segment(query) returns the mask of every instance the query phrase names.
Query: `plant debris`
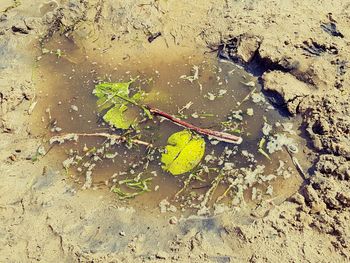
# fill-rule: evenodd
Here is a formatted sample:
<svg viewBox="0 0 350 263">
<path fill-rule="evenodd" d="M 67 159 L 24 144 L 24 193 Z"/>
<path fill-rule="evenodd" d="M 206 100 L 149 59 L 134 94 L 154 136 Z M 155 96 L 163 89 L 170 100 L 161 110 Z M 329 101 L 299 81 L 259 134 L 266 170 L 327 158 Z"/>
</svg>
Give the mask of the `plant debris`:
<svg viewBox="0 0 350 263">
<path fill-rule="evenodd" d="M 137 177 L 130 179 L 119 181 L 119 187 L 114 187 L 110 190 L 115 193 L 119 196 L 120 199 L 128 199 L 133 198 L 146 192 L 152 191 L 150 189 L 149 183 L 152 181 L 152 178 L 141 179 L 139 175 Z M 123 191 L 120 186 L 124 186 L 129 190 L 127 191 Z M 131 190 L 132 192 L 129 191 Z"/>
</svg>

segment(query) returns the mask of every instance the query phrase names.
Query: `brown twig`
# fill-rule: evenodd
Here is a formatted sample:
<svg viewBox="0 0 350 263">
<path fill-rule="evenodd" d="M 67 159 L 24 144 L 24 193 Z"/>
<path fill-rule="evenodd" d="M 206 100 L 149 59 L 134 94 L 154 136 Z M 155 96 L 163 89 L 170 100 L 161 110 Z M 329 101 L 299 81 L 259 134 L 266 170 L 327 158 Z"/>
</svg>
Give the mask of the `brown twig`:
<svg viewBox="0 0 350 263">
<path fill-rule="evenodd" d="M 238 144 L 242 143 L 243 138 L 228 133 L 220 132 L 208 129 L 204 129 L 191 124 L 174 117 L 167 113 L 155 108 L 148 106 L 141 106 L 148 109 L 152 114 L 161 116 L 182 127 L 192 130 L 197 133 L 205 135 L 216 139 L 222 141 L 229 143 Z M 104 137 L 108 139 L 124 142 L 131 141 L 129 142 L 150 147 L 154 146 L 150 143 L 136 139 L 128 139 L 127 137 L 114 134 L 104 133 L 69 133 L 62 135 L 53 137 L 49 140 L 51 144 L 55 142 L 62 143 L 66 140 L 76 140 L 78 136 L 93 137 Z"/>
<path fill-rule="evenodd" d="M 242 143 L 243 138 L 228 133 L 220 132 L 208 129 L 205 129 L 198 127 L 174 117 L 169 114 L 158 109 L 147 106 L 148 110 L 154 115 L 158 115 L 165 118 L 178 125 L 188 129 L 192 130 L 197 133 L 212 137 L 220 141 L 223 141 L 229 143 L 238 144 Z"/>
<path fill-rule="evenodd" d="M 69 134 L 58 135 L 60 136 L 55 136 L 50 139 L 50 143 L 56 143 L 54 142 L 62 143 L 66 140 L 77 140 L 77 137 L 81 136 L 86 137 L 103 137 L 111 140 L 115 140 L 121 142 L 127 142 L 129 141 L 136 144 L 143 145 L 149 147 L 154 147 L 153 144 L 143 141 L 136 139 L 130 139 L 124 136 L 116 135 L 117 134 L 101 133 L 67 133 Z"/>
<path fill-rule="evenodd" d="M 121 96 L 117 94 L 113 95 L 128 102 L 135 105 L 143 110 L 148 109 L 151 114 L 161 116 L 169 120 L 178 125 L 191 130 L 197 133 L 211 137 L 224 142 L 235 144 L 241 144 L 243 140 L 241 137 L 233 135 L 228 133 L 220 132 L 208 129 L 204 129 L 191 124 L 181 120 L 171 115 L 156 108 L 148 106 L 149 105 L 143 105 L 138 103 L 132 99 Z"/>
</svg>

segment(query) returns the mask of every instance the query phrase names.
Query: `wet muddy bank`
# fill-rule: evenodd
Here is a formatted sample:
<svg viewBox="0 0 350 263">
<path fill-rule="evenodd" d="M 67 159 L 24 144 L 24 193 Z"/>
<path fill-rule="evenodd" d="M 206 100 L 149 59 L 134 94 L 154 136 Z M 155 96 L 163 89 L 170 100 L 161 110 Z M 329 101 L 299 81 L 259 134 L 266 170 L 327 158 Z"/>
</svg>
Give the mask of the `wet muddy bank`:
<svg viewBox="0 0 350 263">
<path fill-rule="evenodd" d="M 308 150 L 303 148 L 305 141 L 298 136 L 298 123 L 284 117 L 265 99 L 257 79 L 229 61 L 225 60 L 217 60 L 216 54 L 205 54 L 204 50 L 196 53 L 186 54 L 177 49 L 158 50 L 158 54 L 142 58 L 131 53 L 127 60 L 118 60 L 118 54 L 100 56 L 91 60 L 91 55 L 69 37 L 57 34 L 47 42 L 43 43 L 35 66 L 34 81 L 37 88 L 37 96 L 31 122 L 31 129 L 36 136 L 43 136 L 44 141 L 49 141 L 51 137 L 74 133 L 78 134 L 123 133 L 104 123 L 96 105 L 96 99 L 92 92 L 95 86 L 102 81 L 115 82 L 123 82 L 136 79 L 130 89 L 143 89 L 146 93 L 146 103 L 198 126 L 235 133 L 243 137 L 243 143 L 237 146 L 218 141 L 214 139 L 206 140 L 207 145 L 203 161 L 195 170 L 198 175 L 189 173 L 182 176 L 174 176 L 161 170 L 159 155 L 155 152 L 150 155 L 146 148 L 131 147 L 124 145 L 113 146 L 104 139 L 97 136 L 82 137 L 76 142 L 63 145 L 41 145 L 47 164 L 60 170 L 59 159 L 66 170 L 62 171 L 75 182 L 77 191 L 81 188 L 101 189 L 107 195 L 117 187 L 119 198 L 122 199 L 138 192 L 122 192 L 121 183 L 131 180 L 147 178 L 147 193 L 127 202 L 141 209 L 159 209 L 163 212 L 165 205 L 186 215 L 197 213 L 209 213 L 205 209 L 216 207 L 215 214 L 225 211 L 231 206 L 236 209 L 247 203 L 252 208 L 264 200 L 269 200 L 279 204 L 297 191 L 302 183 L 305 169 L 311 164 L 303 157 Z M 137 138 L 154 145 L 162 151 L 168 137 L 181 128 L 167 121 L 154 119 L 154 121 L 143 121 L 136 131 Z M 212 187 L 222 172 L 232 174 L 219 180 L 217 191 Z M 178 53 L 177 58 L 165 58 L 160 54 L 164 52 Z M 191 181 L 186 178 L 194 175 L 199 177 Z M 212 199 L 208 204 L 203 202 L 208 198 Z M 289 151 L 288 147 L 293 147 L 293 152 Z"/>
<path fill-rule="evenodd" d="M 33 1 L 8 9 L 1 17 L 1 53 L 5 55 L 1 65 L 1 115 L 1 168 L 3 193 L 1 203 L 3 258 L 13 261 L 13 251 L 23 251 L 15 255 L 17 261 L 43 260 L 49 261 L 53 254 L 68 261 L 100 261 L 107 260 L 142 261 L 169 261 L 204 260 L 210 262 L 233 260 L 257 262 L 264 261 L 277 261 L 282 254 L 286 260 L 317 262 L 331 258 L 342 263 L 348 259 L 347 244 L 349 233 L 347 225 L 349 201 L 349 111 L 348 98 L 349 74 L 347 69 L 348 39 L 349 32 L 346 26 L 349 6 L 345 3 L 322 2 L 318 6 L 308 1 L 293 1 L 277 5 L 272 11 L 270 2 L 254 2 L 250 1 L 218 3 L 196 1 L 191 4 L 171 1 L 158 1 L 147 6 L 137 1 L 123 2 L 102 1 L 58 3 L 37 9 L 42 1 Z M 241 219 L 239 215 L 221 215 L 219 220 L 198 220 L 196 224 L 181 222 L 169 230 L 170 213 L 159 217 L 163 219 L 156 222 L 153 216 L 145 220 L 113 207 L 115 201 L 105 197 L 98 199 L 98 191 L 73 193 L 68 179 L 61 175 L 47 173 L 43 163 L 32 164 L 31 158 L 43 141 L 32 135 L 28 115 L 34 100 L 33 63 L 40 54 L 38 39 L 52 35 L 56 30 L 67 34 L 99 58 L 101 54 L 119 54 L 120 61 L 128 60 L 131 45 L 141 59 L 147 55 L 157 53 L 160 47 L 177 46 L 191 52 L 194 48 L 219 45 L 233 38 L 248 37 L 240 41 L 241 62 L 248 61 L 252 50 L 268 65 L 260 65 L 267 69 L 262 78 L 264 89 L 279 93 L 291 114 L 299 113 L 303 119 L 302 131 L 312 142 L 309 158 L 314 163 L 310 178 L 300 192 L 274 208 L 263 204 L 255 209 L 248 218 Z M 30 233 L 26 230 L 28 225 L 35 226 L 41 231 Z M 160 36 L 149 44 L 148 38 L 161 32 Z M 164 245 L 158 252 L 154 249 L 159 241 Z M 14 4 L 10 1 L 6 1 L 4 9 Z M 154 237 L 150 232 L 165 233 Z M 163 55 L 177 57 L 174 52 Z M 44 251 L 55 251 L 49 255 Z"/>
</svg>

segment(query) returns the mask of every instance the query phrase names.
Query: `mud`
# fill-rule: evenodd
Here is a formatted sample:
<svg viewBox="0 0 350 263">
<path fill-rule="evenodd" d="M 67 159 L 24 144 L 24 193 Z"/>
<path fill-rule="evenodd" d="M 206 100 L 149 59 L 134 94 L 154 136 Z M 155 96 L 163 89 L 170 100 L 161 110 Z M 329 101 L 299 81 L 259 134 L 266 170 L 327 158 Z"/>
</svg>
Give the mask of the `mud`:
<svg viewBox="0 0 350 263">
<path fill-rule="evenodd" d="M 349 36 L 348 22 L 350 3 L 334 1 L 276 1 L 206 1 L 191 1 L 156 1 L 145 4 L 138 1 L 57 1 L 57 5 L 39 1 L 5 2 L 0 3 L 0 45 L 1 61 L 0 90 L 1 112 L 0 134 L 1 214 L 1 259 L 7 262 L 54 261 L 58 258 L 68 262 L 151 262 L 155 261 L 172 262 L 278 262 L 345 262 L 349 260 L 349 168 L 350 150 L 349 89 L 350 79 L 348 70 Z M 176 60 L 178 53 L 215 52 L 240 64 L 259 78 L 265 93 L 275 104 L 302 118 L 301 132 L 309 142 L 304 157 L 313 164 L 305 170 L 307 177 L 298 192 L 282 203 L 264 202 L 253 208 L 240 207 L 215 217 L 172 218 L 172 213 L 159 214 L 159 209 L 139 212 L 118 203 L 115 198 L 96 191 L 77 191 L 70 179 L 40 161 L 31 162 L 43 140 L 30 127 L 30 115 L 39 96 L 34 78 L 37 58 L 42 55 L 42 43 L 46 43 L 57 34 L 64 34 L 87 52 L 91 61 L 100 61 L 101 55 L 114 57 L 115 61 L 127 61 L 131 55 L 142 61 L 155 54 Z M 152 41 L 147 40 L 158 33 L 162 34 Z M 174 48 L 177 52 L 166 52 Z"/>
<path fill-rule="evenodd" d="M 141 62 L 131 54 L 126 63 L 116 63 L 113 58 L 102 55 L 99 60 L 89 61 L 90 55 L 81 50 L 70 38 L 55 35 L 42 45 L 41 55 L 37 57 L 33 77 L 37 95 L 32 112 L 31 127 L 33 134 L 47 140 L 54 136 L 67 133 L 83 133 L 116 132 L 100 120 L 96 108 L 96 99 L 92 93 L 95 84 L 101 80 L 116 82 L 124 82 L 137 77 L 134 87 L 139 87 L 148 93 L 145 103 L 179 116 L 195 125 L 219 130 L 224 129 L 237 130 L 243 138 L 243 144 L 236 146 L 207 140 L 205 168 L 216 171 L 204 173 L 203 181 L 191 183 L 183 196 L 175 198 L 182 187 L 187 176 L 174 177 L 162 171 L 157 155 L 151 158 L 155 161 L 147 162 L 147 148 L 129 149 L 122 145 L 108 149 L 115 157 L 97 161 L 92 173 L 92 184 L 88 186 L 95 190 L 102 189 L 106 192 L 118 186 L 117 182 L 142 173 L 142 177 L 151 178 L 151 192 L 130 203 L 140 209 L 156 209 L 162 200 L 167 200 L 183 212 L 188 208 L 199 207 L 199 201 L 203 198 L 221 167 L 235 164 L 231 170 L 249 167 L 253 172 L 258 165 L 266 167 L 252 179 L 244 192 L 244 202 L 251 203 L 253 198 L 255 204 L 263 198 L 281 202 L 297 191 L 301 183 L 302 179 L 288 152 L 284 150 L 265 156 L 257 151 L 260 139 L 282 132 L 296 144 L 299 153 L 294 157 L 299 159 L 303 167 L 309 167 L 309 163 L 303 160 L 305 141 L 297 136 L 298 121 L 293 125 L 287 117 L 283 116 L 266 100 L 261 92 L 261 87 L 256 78 L 227 60 L 218 60 L 215 54 L 192 53 L 191 55 L 180 53 L 177 60 L 168 60 L 164 57 L 152 56 Z M 91 149 L 104 147 L 105 140 L 98 137 L 80 138 L 78 142 L 58 146 L 42 144 L 41 148 L 45 153 L 45 158 L 35 157 L 56 169 L 60 168 L 59 162 L 67 162 L 70 158 L 67 153 L 77 149 L 81 154 L 84 148 Z M 171 123 L 156 120 L 143 123 L 139 126 L 141 140 L 149 142 L 158 147 L 164 147 L 167 138 L 174 132 L 181 129 Z M 77 184 L 77 189 L 87 186 L 83 166 L 63 172 Z M 214 194 L 216 199 L 225 191 L 229 183 L 225 181 Z M 189 76 L 195 75 L 198 69 L 198 79 L 192 80 Z M 230 199 L 225 197 L 224 204 L 230 203 Z M 264 131 L 265 124 L 272 132 Z M 229 124 L 233 124 L 226 127 L 221 123 Z M 281 169 L 285 170 L 283 177 Z M 148 168 L 142 169 L 147 164 Z M 264 194 L 269 189 L 269 194 Z M 248 115 L 249 110 L 253 111 Z"/>
</svg>

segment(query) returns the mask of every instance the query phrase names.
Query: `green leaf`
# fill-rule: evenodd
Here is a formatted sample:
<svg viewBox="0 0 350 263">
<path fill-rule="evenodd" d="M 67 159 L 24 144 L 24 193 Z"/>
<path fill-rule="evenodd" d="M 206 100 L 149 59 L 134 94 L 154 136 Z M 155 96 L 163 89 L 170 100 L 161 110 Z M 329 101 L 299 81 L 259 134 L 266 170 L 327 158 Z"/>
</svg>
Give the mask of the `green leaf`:
<svg viewBox="0 0 350 263">
<path fill-rule="evenodd" d="M 153 115 L 151 114 L 150 110 L 149 110 L 145 107 L 143 106 L 141 107 L 148 119 L 151 119 L 149 120 L 153 119 Z"/>
<path fill-rule="evenodd" d="M 125 185 L 126 188 L 130 190 L 136 190 L 132 192 L 128 191 L 124 191 L 119 187 L 115 187 L 111 190 L 118 195 L 120 199 L 129 199 L 150 191 L 150 187 L 149 184 L 152 180 L 152 178 L 140 179 L 142 178 L 136 177 L 135 178 L 122 180 L 123 181 L 119 181 L 119 185 Z"/>
<path fill-rule="evenodd" d="M 93 89 L 93 94 L 99 98 L 103 97 L 109 94 L 113 94 L 112 95 L 116 94 L 127 97 L 129 96 L 129 88 L 130 84 L 134 82 L 133 79 L 132 81 L 119 83 L 103 83 L 96 85 L 94 91 Z"/>
<path fill-rule="evenodd" d="M 145 95 L 146 95 L 144 91 L 140 90 L 138 91 L 140 92 L 135 93 L 132 97 L 131 99 L 136 102 L 138 102 L 144 99 Z"/>
<path fill-rule="evenodd" d="M 109 102 L 107 97 L 102 97 L 98 99 L 96 103 L 98 108 L 98 112 L 101 112 L 112 107 L 114 105 L 113 102 L 110 101 Z"/>
<path fill-rule="evenodd" d="M 125 118 L 124 113 L 127 109 L 127 106 L 123 105 L 119 106 L 115 106 L 109 110 L 108 111 L 103 117 L 104 121 L 105 121 L 111 125 L 121 129 L 128 129 L 131 125 L 133 122 L 134 121 L 129 119 L 129 120 Z"/>
<path fill-rule="evenodd" d="M 139 102 L 143 100 L 145 98 L 146 94 L 144 91 L 140 90 L 140 91 L 134 94 L 131 99 L 133 102 L 133 104 L 137 104 L 137 102 Z M 138 105 L 143 111 L 145 115 L 146 115 L 148 119 L 153 119 L 153 115 L 150 112 L 146 107 L 142 105 Z"/>
<path fill-rule="evenodd" d="M 98 112 L 108 110 L 106 114 L 103 117 L 104 120 L 115 127 L 121 129 L 129 129 L 134 120 L 130 120 L 125 114 L 129 104 L 135 105 L 144 111 L 145 115 L 150 119 L 152 119 L 152 115 L 146 107 L 137 103 L 144 99 L 145 95 L 144 91 L 140 90 L 136 93 L 130 98 L 129 95 L 130 92 L 129 89 L 130 84 L 134 82 L 134 80 L 128 82 L 114 83 L 102 83 L 95 86 L 93 93 L 98 99 L 96 103 L 98 108 Z"/>
<path fill-rule="evenodd" d="M 267 153 L 261 148 L 259 148 L 258 151 L 260 153 L 266 157 L 267 159 L 271 160 L 271 159 Z"/>
<path fill-rule="evenodd" d="M 168 144 L 165 148 L 165 153 L 162 154 L 161 161 L 163 164 L 162 168 L 167 171 L 174 175 L 179 175 L 187 172 L 191 170 L 197 166 L 203 157 L 205 150 L 205 141 L 202 137 L 192 134 L 189 130 L 185 130 L 172 134 L 168 139 Z"/>
<path fill-rule="evenodd" d="M 144 192 L 135 192 L 131 193 L 125 192 L 119 188 L 117 187 L 116 187 L 112 189 L 112 192 L 116 193 L 119 197 L 121 200 L 134 198 L 135 197 L 139 195 Z"/>
<path fill-rule="evenodd" d="M 271 159 L 268 154 L 263 150 L 265 149 L 263 149 L 266 142 L 266 140 L 267 139 L 263 138 L 259 141 L 258 148 L 258 152 L 265 156 L 267 159 L 271 160 Z"/>
</svg>

